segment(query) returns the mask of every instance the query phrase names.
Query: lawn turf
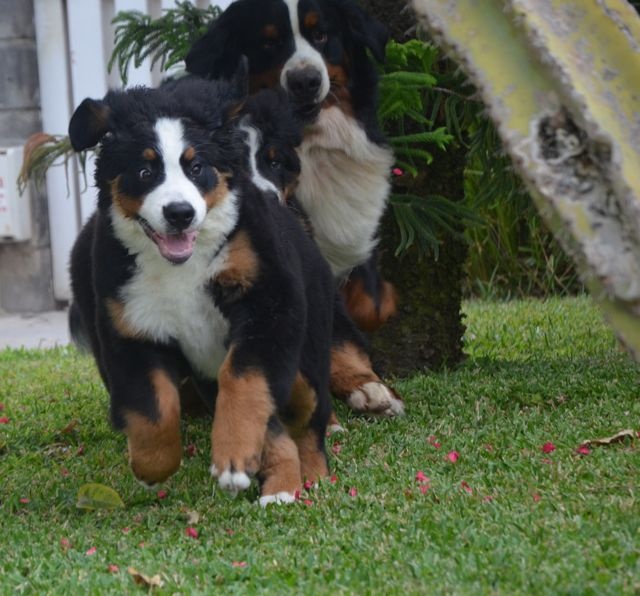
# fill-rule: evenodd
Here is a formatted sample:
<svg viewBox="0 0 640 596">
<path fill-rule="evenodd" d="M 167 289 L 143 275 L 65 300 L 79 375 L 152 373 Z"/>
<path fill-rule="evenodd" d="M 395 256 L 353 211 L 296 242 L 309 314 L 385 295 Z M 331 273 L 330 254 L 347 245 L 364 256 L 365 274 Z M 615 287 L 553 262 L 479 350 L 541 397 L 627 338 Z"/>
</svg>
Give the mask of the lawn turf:
<svg viewBox="0 0 640 596">
<path fill-rule="evenodd" d="M 593 448 L 587 456 L 575 452 L 583 440 L 608 436 L 624 428 L 640 429 L 639 368 L 622 352 L 587 297 L 574 299 L 465 304 L 467 360 L 461 368 L 393 382 L 406 401 L 407 415 L 401 420 L 364 420 L 339 407 L 337 412 L 348 432 L 328 438 L 331 468 L 337 479 L 302 494 L 296 505 L 259 508 L 255 487 L 233 500 L 215 488 L 208 474 L 209 422 L 202 420 L 185 421 L 183 442 L 191 446 L 179 473 L 164 486 L 165 498 L 140 488 L 127 469 L 125 439 L 108 425 L 107 398 L 92 361 L 71 348 L 46 351 L 0 351 L 0 417 L 9 418 L 0 428 L 0 593 L 136 592 L 129 565 L 148 575 L 160 574 L 164 586 L 158 593 L 264 592 L 349 593 L 629 593 L 640 590 L 640 513 L 639 492 L 640 440 Z M 94 481 L 113 487 L 124 499 L 127 508 L 110 512 L 83 512 L 74 507 L 79 486 Z M 189 525 L 186 511 L 197 511 L 201 519 Z M 553 443 L 556 449 L 543 454 L 544 443 Z M 198 538 L 187 535 L 187 526 L 197 529 Z"/>
</svg>

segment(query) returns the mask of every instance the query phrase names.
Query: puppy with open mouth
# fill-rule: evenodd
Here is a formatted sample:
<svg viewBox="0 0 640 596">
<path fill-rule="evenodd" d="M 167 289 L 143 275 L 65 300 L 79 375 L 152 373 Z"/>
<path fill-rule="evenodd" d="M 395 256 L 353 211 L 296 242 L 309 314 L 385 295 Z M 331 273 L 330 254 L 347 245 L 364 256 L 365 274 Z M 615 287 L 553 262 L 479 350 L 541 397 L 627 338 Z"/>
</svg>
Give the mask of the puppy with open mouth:
<svg viewBox="0 0 640 596">
<path fill-rule="evenodd" d="M 180 432 L 180 394 L 185 378 L 213 408 L 211 472 L 231 494 L 247 488 L 253 475 L 261 482 L 261 502 L 291 501 L 304 479 L 315 480 L 329 473 L 323 442 L 330 409 L 328 394 L 334 281 L 329 267 L 292 214 L 280 207 L 251 182 L 244 135 L 236 122 L 246 86 L 241 75 L 230 82 L 208 82 L 189 78 L 157 90 L 141 88 L 107 94 L 103 100 L 86 99 L 75 112 L 68 129 L 73 147 L 79 151 L 99 144 L 95 176 L 99 190 L 98 209 L 83 229 L 72 251 L 71 270 L 73 297 L 70 318 L 73 337 L 90 346 L 111 400 L 111 417 L 116 428 L 126 433 L 132 472 L 147 486 L 162 482 L 178 470 L 182 456 Z"/>
</svg>

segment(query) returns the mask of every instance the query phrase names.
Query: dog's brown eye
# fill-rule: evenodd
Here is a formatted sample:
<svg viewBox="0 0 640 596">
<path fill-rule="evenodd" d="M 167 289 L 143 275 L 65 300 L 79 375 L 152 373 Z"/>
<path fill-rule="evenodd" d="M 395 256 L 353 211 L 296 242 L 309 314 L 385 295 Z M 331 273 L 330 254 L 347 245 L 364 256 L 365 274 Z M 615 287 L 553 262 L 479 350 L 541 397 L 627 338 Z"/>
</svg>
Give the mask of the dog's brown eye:
<svg viewBox="0 0 640 596">
<path fill-rule="evenodd" d="M 199 163 L 194 163 L 191 167 L 190 174 L 191 172 L 191 176 L 195 177 L 199 176 L 202 172 L 202 165 Z"/>
<path fill-rule="evenodd" d="M 152 174 L 151 170 L 147 168 L 143 168 L 139 170 L 138 175 L 139 179 L 143 181 L 147 181 L 151 178 Z"/>
<path fill-rule="evenodd" d="M 312 35 L 313 42 L 317 45 L 323 45 L 327 40 L 327 34 L 324 32 L 317 30 L 315 30 Z"/>
</svg>

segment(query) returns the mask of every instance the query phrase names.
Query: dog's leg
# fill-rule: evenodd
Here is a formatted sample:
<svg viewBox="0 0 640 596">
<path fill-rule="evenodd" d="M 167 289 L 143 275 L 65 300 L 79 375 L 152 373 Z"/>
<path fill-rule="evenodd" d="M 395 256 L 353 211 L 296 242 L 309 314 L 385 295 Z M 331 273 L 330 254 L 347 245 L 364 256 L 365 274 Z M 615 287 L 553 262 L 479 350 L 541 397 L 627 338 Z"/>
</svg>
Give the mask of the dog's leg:
<svg viewBox="0 0 640 596">
<path fill-rule="evenodd" d="M 277 418 L 273 417 L 269 424 L 269 429 L 266 436 L 260 473 L 262 482 L 260 504 L 265 506 L 271 503 L 290 503 L 296 500 L 296 493 L 301 489 L 301 466 L 297 446 L 282 426 Z"/>
<path fill-rule="evenodd" d="M 268 422 L 275 410 L 275 405 L 265 373 L 256 367 L 239 371 L 234 365 L 234 348 L 232 348 L 220 369 L 218 376 L 219 391 L 216 400 L 214 418 L 212 429 L 212 461 L 211 474 L 218 479 L 220 487 L 235 495 L 249 487 L 251 478 L 260 468 Z"/>
<path fill-rule="evenodd" d="M 159 365 L 155 367 L 145 367 L 141 361 L 140 368 L 132 367 L 131 362 L 127 364 L 121 363 L 116 374 L 111 374 L 112 414 L 116 427 L 121 429 L 127 435 L 130 466 L 135 477 L 148 488 L 164 481 L 178 470 L 182 459 L 182 451 L 180 431 L 180 404 L 176 376 L 170 370 Z M 110 362 L 109 370 L 113 371 L 115 362 Z"/>
<path fill-rule="evenodd" d="M 370 360 L 364 348 L 365 342 L 362 336 L 346 313 L 342 300 L 337 296 L 335 301 L 332 348 L 331 355 L 330 389 L 334 396 L 343 401 L 354 411 L 360 413 L 391 417 L 404 414 L 404 403 L 393 389 L 386 385 L 373 370 Z"/>
<path fill-rule="evenodd" d="M 294 439 L 299 453 L 301 471 L 302 479 L 315 482 L 329 475 L 329 471 L 326 453 L 324 447 L 324 436 L 319 433 L 314 429 L 310 427 L 301 435 Z"/>
</svg>

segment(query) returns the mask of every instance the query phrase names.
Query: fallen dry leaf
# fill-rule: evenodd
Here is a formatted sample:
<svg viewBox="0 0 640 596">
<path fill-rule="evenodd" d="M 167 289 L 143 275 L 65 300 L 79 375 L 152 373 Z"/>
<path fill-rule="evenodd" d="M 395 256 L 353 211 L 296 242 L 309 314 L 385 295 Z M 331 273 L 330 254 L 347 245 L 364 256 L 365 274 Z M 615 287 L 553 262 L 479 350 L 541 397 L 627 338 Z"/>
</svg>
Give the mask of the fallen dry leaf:
<svg viewBox="0 0 640 596">
<path fill-rule="evenodd" d="M 67 424 L 64 428 L 60 430 L 60 433 L 65 434 L 71 434 L 75 429 L 79 422 L 77 419 L 73 419 L 72 421 Z"/>
<path fill-rule="evenodd" d="M 151 577 L 141 573 L 134 568 L 130 566 L 127 571 L 132 577 L 132 578 L 137 585 L 142 585 L 151 588 L 156 587 L 161 588 L 164 584 L 159 574 L 157 574 Z"/>
<path fill-rule="evenodd" d="M 186 519 L 189 526 L 193 526 L 199 523 L 200 519 L 200 515 L 198 512 L 191 510 L 187 510 L 186 513 Z"/>
<path fill-rule="evenodd" d="M 614 443 L 621 442 L 628 438 L 634 440 L 636 436 L 635 430 L 630 429 L 625 429 L 609 437 L 602 438 L 598 439 L 589 439 L 581 442 L 581 446 L 607 446 Z"/>
</svg>

